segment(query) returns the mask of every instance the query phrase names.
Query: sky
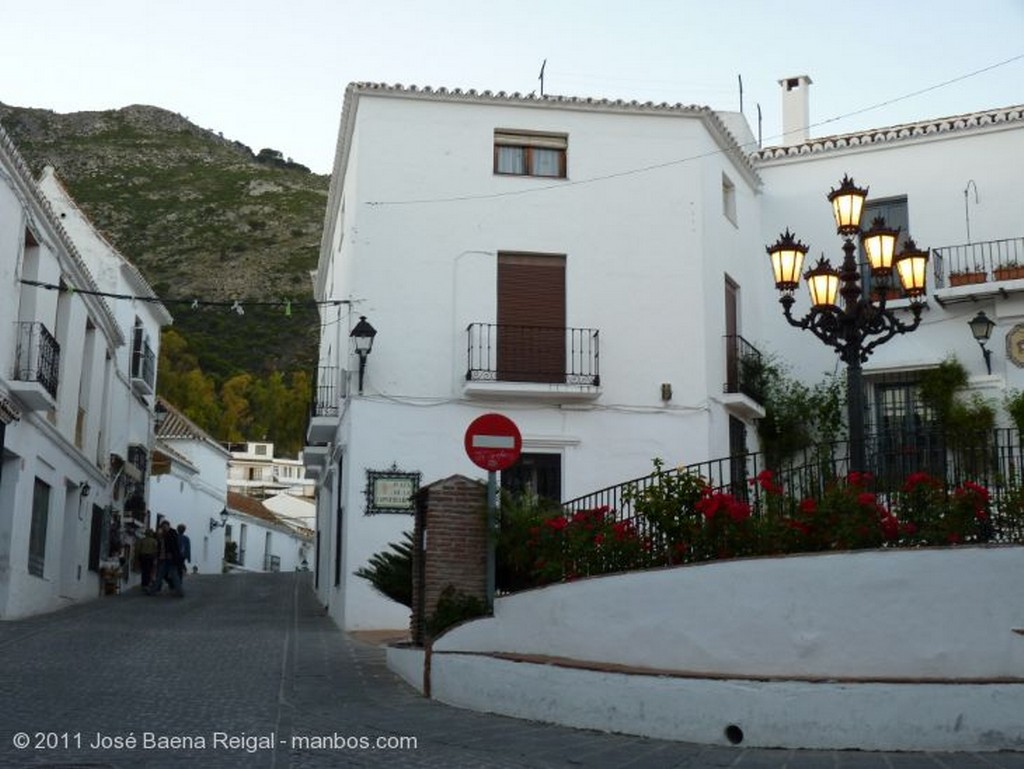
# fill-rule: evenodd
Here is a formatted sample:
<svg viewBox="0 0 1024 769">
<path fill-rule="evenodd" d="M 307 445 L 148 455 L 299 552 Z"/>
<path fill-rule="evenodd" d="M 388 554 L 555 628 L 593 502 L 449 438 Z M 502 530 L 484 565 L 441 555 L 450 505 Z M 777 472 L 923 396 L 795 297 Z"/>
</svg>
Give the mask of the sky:
<svg viewBox="0 0 1024 769">
<path fill-rule="evenodd" d="M 546 59 L 544 89 L 547 94 L 703 105 L 722 110 L 740 110 L 739 81 L 743 83 L 743 110 L 757 136 L 757 106 L 761 107 L 763 144 L 777 143 L 782 129 L 780 79 L 805 74 L 814 81 L 809 91 L 811 136 L 823 136 L 1024 103 L 1024 0 L 857 0 L 850 22 L 842 22 L 843 5 L 801 0 L 323 0 L 0 0 L 0 103 L 68 112 L 149 104 L 180 113 L 198 125 L 258 149 L 272 148 L 322 174 L 331 171 L 345 86 L 354 81 L 528 93 L 540 90 L 539 70 Z"/>
</svg>

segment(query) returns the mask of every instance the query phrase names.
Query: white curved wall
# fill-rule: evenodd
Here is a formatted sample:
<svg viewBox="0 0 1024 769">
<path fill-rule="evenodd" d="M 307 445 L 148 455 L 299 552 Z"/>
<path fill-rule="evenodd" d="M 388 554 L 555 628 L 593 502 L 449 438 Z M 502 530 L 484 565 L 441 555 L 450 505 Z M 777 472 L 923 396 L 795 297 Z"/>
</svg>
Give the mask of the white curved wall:
<svg viewBox="0 0 1024 769">
<path fill-rule="evenodd" d="M 726 744 L 729 725 L 742 729 L 744 746 L 881 750 L 1022 750 L 1024 742 L 1024 601 L 1018 591 L 1024 577 L 1024 546 L 841 553 L 723 562 L 603 577 L 526 592 L 496 600 L 495 616 L 457 626 L 433 644 L 430 686 L 432 697 L 453 705 L 529 719 L 660 738 Z"/>
<path fill-rule="evenodd" d="M 925 679 L 1024 677 L 1024 636 L 1012 630 L 1024 627 L 1024 602 L 1018 588 L 1024 581 L 1024 547 L 979 548 L 871 551 L 729 561 L 596 578 L 517 594 L 496 600 L 494 617 L 460 626 L 435 642 L 434 651 L 503 652 L 546 655 L 648 668 L 731 676 L 769 676 L 786 678 Z"/>
</svg>

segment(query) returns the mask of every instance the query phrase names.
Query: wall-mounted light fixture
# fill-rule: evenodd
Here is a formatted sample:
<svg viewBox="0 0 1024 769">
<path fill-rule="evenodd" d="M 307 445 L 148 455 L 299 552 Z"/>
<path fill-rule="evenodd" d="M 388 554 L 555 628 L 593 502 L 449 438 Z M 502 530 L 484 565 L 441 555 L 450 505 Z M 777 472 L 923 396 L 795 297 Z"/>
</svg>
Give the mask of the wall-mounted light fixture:
<svg viewBox="0 0 1024 769">
<path fill-rule="evenodd" d="M 227 508 L 225 506 L 220 513 L 220 522 L 211 517 L 209 520 L 209 531 L 212 532 L 219 527 L 225 527 L 229 516 Z"/>
<path fill-rule="evenodd" d="M 986 365 L 988 375 L 992 374 L 991 359 L 992 351 L 988 349 L 985 344 L 990 338 L 992 331 L 996 324 L 992 320 L 988 318 L 984 311 L 979 311 L 975 317 L 971 319 L 968 323 L 974 338 L 980 345 Z"/>
<path fill-rule="evenodd" d="M 368 323 L 365 316 L 361 316 L 359 321 L 349 334 L 355 344 L 355 351 L 359 358 L 358 392 L 362 395 L 363 389 L 366 359 L 372 350 L 374 339 L 377 332 L 370 323 Z"/>
<path fill-rule="evenodd" d="M 84 482 L 81 487 L 80 491 L 83 498 L 88 497 L 91 492 L 91 487 L 88 482 Z"/>
</svg>

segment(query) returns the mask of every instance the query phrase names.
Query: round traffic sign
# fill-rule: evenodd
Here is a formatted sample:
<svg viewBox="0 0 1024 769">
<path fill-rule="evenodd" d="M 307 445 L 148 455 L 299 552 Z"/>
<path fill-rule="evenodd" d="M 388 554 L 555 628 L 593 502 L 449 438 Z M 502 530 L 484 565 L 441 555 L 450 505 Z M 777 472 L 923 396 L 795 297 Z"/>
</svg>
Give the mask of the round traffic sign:
<svg viewBox="0 0 1024 769">
<path fill-rule="evenodd" d="M 503 415 L 495 413 L 489 413 L 476 418 L 466 430 L 464 442 L 466 452 L 472 462 L 483 469 L 490 471 L 499 471 L 511 467 L 519 458 L 522 446 L 521 434 L 513 421 Z"/>
</svg>

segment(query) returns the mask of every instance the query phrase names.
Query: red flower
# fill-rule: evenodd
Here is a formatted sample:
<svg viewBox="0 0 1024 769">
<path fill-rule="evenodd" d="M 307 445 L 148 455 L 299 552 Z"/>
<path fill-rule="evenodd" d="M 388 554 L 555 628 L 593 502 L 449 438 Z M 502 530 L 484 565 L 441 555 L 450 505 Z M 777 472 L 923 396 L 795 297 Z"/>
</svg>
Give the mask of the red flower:
<svg viewBox="0 0 1024 769">
<path fill-rule="evenodd" d="M 561 517 L 546 519 L 545 523 L 549 528 L 555 531 L 562 531 L 567 527 L 569 523 L 568 519 Z"/>
<path fill-rule="evenodd" d="M 602 546 L 605 538 L 603 533 L 597 533 L 593 539 L 594 545 L 598 547 Z"/>
<path fill-rule="evenodd" d="M 817 501 L 812 498 L 804 498 L 799 505 L 799 510 L 803 515 L 812 516 L 817 512 Z"/>
<path fill-rule="evenodd" d="M 935 488 L 941 485 L 941 482 L 926 472 L 921 471 L 910 474 L 906 479 L 903 490 L 910 493 L 920 486 L 927 486 Z"/>
<path fill-rule="evenodd" d="M 962 542 L 962 536 L 958 533 L 954 532 L 947 535 L 947 542 L 954 545 Z"/>
<path fill-rule="evenodd" d="M 980 497 L 981 501 L 986 504 L 989 500 L 989 493 L 987 489 L 974 482 L 966 481 L 961 485 L 965 493 L 973 493 Z"/>
<path fill-rule="evenodd" d="M 886 539 L 891 541 L 898 539 L 900 531 L 900 527 L 898 519 L 890 514 L 886 514 L 881 520 L 881 527 L 883 535 Z"/>
<path fill-rule="evenodd" d="M 634 537 L 635 533 L 632 523 L 629 521 L 621 521 L 614 524 L 612 529 L 615 540 L 621 542 Z"/>
<path fill-rule="evenodd" d="M 781 495 L 785 492 L 782 487 L 774 483 L 774 473 L 770 470 L 766 469 L 757 475 L 756 478 L 749 482 L 751 486 L 758 485 L 766 493 L 770 495 Z"/>
<path fill-rule="evenodd" d="M 870 473 L 857 471 L 851 471 L 847 477 L 847 482 L 850 486 L 865 487 L 869 485 L 873 481 L 873 477 Z"/>
<path fill-rule="evenodd" d="M 868 492 L 863 492 L 857 495 L 857 503 L 864 506 L 875 506 L 877 502 L 876 496 L 872 493 Z"/>
</svg>

